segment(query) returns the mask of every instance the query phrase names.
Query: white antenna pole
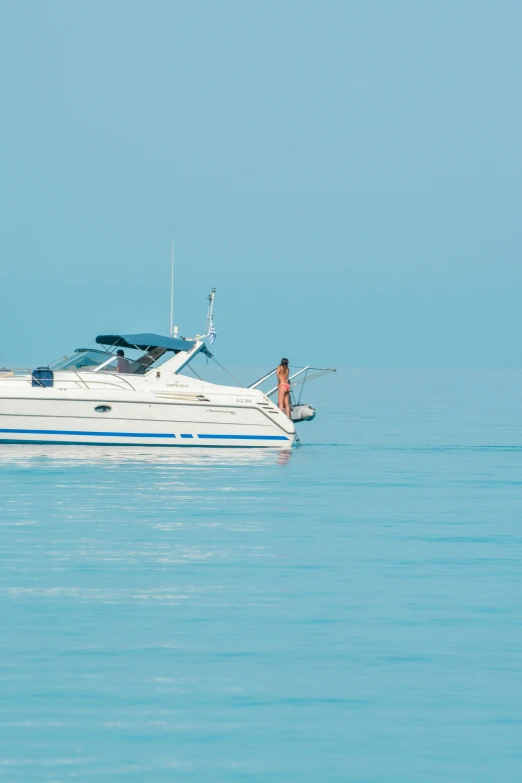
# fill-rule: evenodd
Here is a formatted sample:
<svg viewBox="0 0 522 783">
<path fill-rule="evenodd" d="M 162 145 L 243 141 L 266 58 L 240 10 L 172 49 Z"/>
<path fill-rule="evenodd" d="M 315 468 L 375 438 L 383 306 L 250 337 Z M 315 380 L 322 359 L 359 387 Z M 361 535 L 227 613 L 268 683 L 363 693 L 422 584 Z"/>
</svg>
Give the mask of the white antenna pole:
<svg viewBox="0 0 522 783">
<path fill-rule="evenodd" d="M 207 319 L 206 336 L 210 335 L 209 334 L 213 316 L 213 309 L 214 299 L 216 288 L 213 288 L 211 293 L 208 297 L 209 302 L 209 306 L 207 315 Z"/>
<path fill-rule="evenodd" d="M 169 335 L 172 336 L 174 331 L 173 316 L 174 292 L 174 241 L 172 241 L 171 269 L 171 287 L 170 310 L 170 330 Z"/>
</svg>

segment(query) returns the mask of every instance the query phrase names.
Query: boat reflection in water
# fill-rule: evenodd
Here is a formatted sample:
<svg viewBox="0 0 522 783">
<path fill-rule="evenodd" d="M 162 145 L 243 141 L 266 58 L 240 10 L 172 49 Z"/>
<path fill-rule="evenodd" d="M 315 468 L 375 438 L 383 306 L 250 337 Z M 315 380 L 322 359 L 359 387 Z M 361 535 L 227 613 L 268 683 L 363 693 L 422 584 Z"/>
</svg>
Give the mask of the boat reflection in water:
<svg viewBox="0 0 522 783">
<path fill-rule="evenodd" d="M 113 446 L 92 446 L 88 447 L 68 445 L 0 444 L 0 465 L 26 465 L 46 463 L 50 466 L 106 466 L 138 463 L 142 464 L 173 466 L 207 466 L 216 465 L 237 466 L 286 464 L 292 455 L 292 449 L 276 451 L 265 449 L 238 448 L 232 449 L 211 449 L 194 447 L 190 449 L 175 449 L 167 447 L 138 447 L 132 448 Z"/>
</svg>

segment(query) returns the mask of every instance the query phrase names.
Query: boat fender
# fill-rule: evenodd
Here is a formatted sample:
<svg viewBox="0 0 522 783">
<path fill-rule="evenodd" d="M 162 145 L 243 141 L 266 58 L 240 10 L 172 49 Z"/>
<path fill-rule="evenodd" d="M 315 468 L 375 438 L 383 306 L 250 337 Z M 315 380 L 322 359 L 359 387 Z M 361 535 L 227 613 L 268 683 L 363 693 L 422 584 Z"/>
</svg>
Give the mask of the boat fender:
<svg viewBox="0 0 522 783">
<path fill-rule="evenodd" d="M 309 405 L 303 404 L 292 406 L 291 413 L 291 420 L 295 422 L 302 421 L 310 421 L 314 419 L 316 414 L 315 408 Z"/>
<path fill-rule="evenodd" d="M 52 370 L 48 367 L 39 367 L 32 371 L 32 387 L 53 387 L 54 379 L 54 374 Z"/>
</svg>

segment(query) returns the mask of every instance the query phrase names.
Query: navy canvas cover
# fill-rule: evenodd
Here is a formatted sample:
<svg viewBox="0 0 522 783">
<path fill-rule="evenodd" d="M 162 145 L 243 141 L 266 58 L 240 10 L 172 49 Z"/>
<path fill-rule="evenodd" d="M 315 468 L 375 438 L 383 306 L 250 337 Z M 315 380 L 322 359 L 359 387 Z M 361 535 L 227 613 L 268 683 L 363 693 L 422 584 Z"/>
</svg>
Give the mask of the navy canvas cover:
<svg viewBox="0 0 522 783">
<path fill-rule="evenodd" d="M 149 333 L 142 334 L 122 335 L 100 335 L 96 337 L 96 343 L 104 345 L 109 345 L 113 347 L 130 348 L 136 348 L 142 350 L 146 350 L 156 347 L 174 351 L 190 351 L 194 346 L 196 342 L 179 338 L 168 337 Z"/>
<path fill-rule="evenodd" d="M 52 370 L 48 367 L 39 367 L 32 371 L 32 387 L 52 387 L 54 380 L 54 374 Z"/>
</svg>

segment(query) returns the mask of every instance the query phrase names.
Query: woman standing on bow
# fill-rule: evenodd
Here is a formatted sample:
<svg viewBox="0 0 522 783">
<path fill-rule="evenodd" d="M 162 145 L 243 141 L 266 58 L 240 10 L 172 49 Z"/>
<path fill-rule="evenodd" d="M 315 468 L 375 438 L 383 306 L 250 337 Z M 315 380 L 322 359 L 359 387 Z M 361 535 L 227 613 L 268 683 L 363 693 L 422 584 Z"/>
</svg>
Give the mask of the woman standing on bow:
<svg viewBox="0 0 522 783">
<path fill-rule="evenodd" d="M 283 358 L 276 371 L 278 382 L 278 405 L 279 409 L 285 412 L 288 418 L 290 418 L 290 393 L 289 370 L 288 359 Z"/>
</svg>

